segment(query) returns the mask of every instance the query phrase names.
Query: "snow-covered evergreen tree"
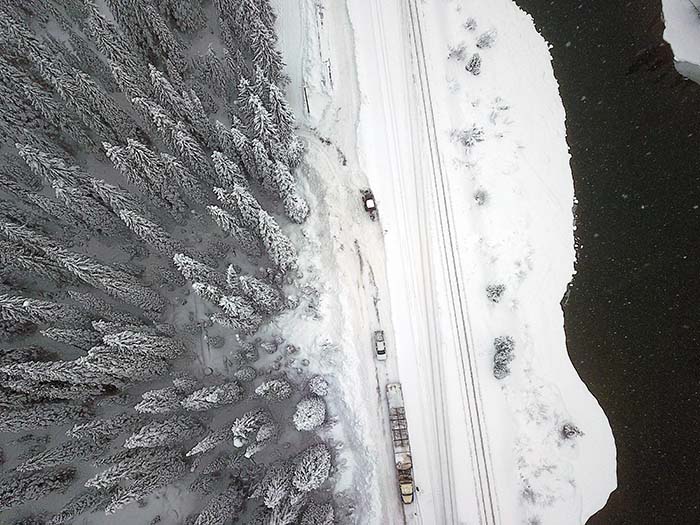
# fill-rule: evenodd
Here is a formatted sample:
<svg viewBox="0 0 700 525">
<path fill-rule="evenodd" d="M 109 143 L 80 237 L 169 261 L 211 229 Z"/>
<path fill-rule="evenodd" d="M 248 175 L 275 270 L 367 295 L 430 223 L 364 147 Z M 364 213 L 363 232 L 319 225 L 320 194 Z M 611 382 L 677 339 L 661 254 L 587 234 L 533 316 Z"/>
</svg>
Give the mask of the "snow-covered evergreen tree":
<svg viewBox="0 0 700 525">
<path fill-rule="evenodd" d="M 286 379 L 271 379 L 260 384 L 255 390 L 255 394 L 260 397 L 272 401 L 280 401 L 288 399 L 292 393 L 292 386 Z"/>
<path fill-rule="evenodd" d="M 65 403 L 44 403 L 34 405 L 28 408 L 24 408 L 10 411 L 0 411 L 0 432 L 17 432 L 42 428 L 49 427 L 53 428 L 66 425 L 76 420 L 84 419 L 89 414 L 86 408 L 80 405 L 76 405 Z"/>
<path fill-rule="evenodd" d="M 194 392 L 181 401 L 180 404 L 185 410 L 192 411 L 205 411 L 214 408 L 239 402 L 243 396 L 243 390 L 239 383 L 234 381 L 217 385 L 202 388 Z"/>
<path fill-rule="evenodd" d="M 333 507 L 330 503 L 320 504 L 313 502 L 311 502 L 306 508 L 302 514 L 301 525 L 334 525 L 335 521 L 335 516 Z"/>
<path fill-rule="evenodd" d="M 233 214 L 217 206 L 207 206 L 207 209 L 214 220 L 225 232 L 229 233 L 234 240 L 243 250 L 247 254 L 253 256 L 257 256 L 261 255 L 260 244 L 256 236 L 244 227 L 241 220 Z"/>
<path fill-rule="evenodd" d="M 308 492 L 319 488 L 328 478 L 331 466 L 331 456 L 328 447 L 323 443 L 319 443 L 308 448 L 299 454 L 295 460 L 293 479 L 293 485 L 302 492 Z"/>
<path fill-rule="evenodd" d="M 74 519 L 82 514 L 93 511 L 102 506 L 109 500 L 109 496 L 108 492 L 95 489 L 90 489 L 80 492 L 75 496 L 56 514 L 47 522 L 47 525 L 62 525 L 67 523 L 71 523 Z"/>
<path fill-rule="evenodd" d="M 208 452 L 221 444 L 231 439 L 231 431 L 230 427 L 225 427 L 213 431 L 208 434 L 202 439 L 191 449 L 187 452 L 186 456 L 192 456 Z"/>
<path fill-rule="evenodd" d="M 235 522 L 243 509 L 245 502 L 245 492 L 239 481 L 234 481 L 222 492 L 212 497 L 202 511 L 200 512 L 195 521 L 195 525 L 223 525 L 231 521 Z"/>
<path fill-rule="evenodd" d="M 92 440 L 68 440 L 53 448 L 44 451 L 32 457 L 18 466 L 17 470 L 21 472 L 30 472 L 63 465 L 68 465 L 76 461 L 86 461 L 91 460 L 101 455 L 105 449 L 106 443 Z"/>
<path fill-rule="evenodd" d="M 59 467 L 33 472 L 12 474 L 6 477 L 0 487 L 0 510 L 11 508 L 29 501 L 37 500 L 53 492 L 65 490 L 73 481 L 76 474 L 76 469 L 72 467 Z"/>
<path fill-rule="evenodd" d="M 173 412 L 179 407 L 180 399 L 180 395 L 174 387 L 165 388 L 147 391 L 142 394 L 142 401 L 135 405 L 134 408 L 138 413 L 163 414 Z"/>
<path fill-rule="evenodd" d="M 240 289 L 244 295 L 250 299 L 257 310 L 270 314 L 280 311 L 283 306 L 283 300 L 281 294 L 277 289 L 263 281 L 252 276 L 246 275 L 239 276 Z"/>
<path fill-rule="evenodd" d="M 270 259 L 282 272 L 286 272 L 296 268 L 297 262 L 297 255 L 296 250 L 290 240 L 281 230 L 274 218 L 261 208 L 258 213 L 258 233 Z"/>
<path fill-rule="evenodd" d="M 48 328 L 40 332 L 43 336 L 63 344 L 71 345 L 86 351 L 101 341 L 101 334 L 92 330 L 78 329 Z"/>
<path fill-rule="evenodd" d="M 127 330 L 114 334 L 109 334 L 104 336 L 103 340 L 106 345 L 116 347 L 128 351 L 167 359 L 171 359 L 180 356 L 184 351 L 184 346 L 178 341 L 169 337 Z"/>
<path fill-rule="evenodd" d="M 143 421 L 143 417 L 135 413 L 123 412 L 109 418 L 96 418 L 86 422 L 77 424 L 65 433 L 70 437 L 76 439 L 91 439 L 97 441 L 104 441 L 114 438 L 123 433 L 131 430 Z"/>
<path fill-rule="evenodd" d="M 225 281 L 224 276 L 212 268 L 182 253 L 178 253 L 173 258 L 175 265 L 187 280 L 194 282 L 208 283 L 221 288 L 225 287 Z"/>
<path fill-rule="evenodd" d="M 176 415 L 162 421 L 154 421 L 142 427 L 128 438 L 124 445 L 127 448 L 149 448 L 167 446 L 173 445 L 188 440 L 197 436 L 202 433 L 202 424 L 197 420 L 189 416 L 181 415 Z"/>
<path fill-rule="evenodd" d="M 154 468 L 138 479 L 127 488 L 118 489 L 111 501 L 105 509 L 105 514 L 113 514 L 125 506 L 154 492 L 172 483 L 184 475 L 186 471 L 186 464 L 179 458 L 156 465 Z"/>
</svg>

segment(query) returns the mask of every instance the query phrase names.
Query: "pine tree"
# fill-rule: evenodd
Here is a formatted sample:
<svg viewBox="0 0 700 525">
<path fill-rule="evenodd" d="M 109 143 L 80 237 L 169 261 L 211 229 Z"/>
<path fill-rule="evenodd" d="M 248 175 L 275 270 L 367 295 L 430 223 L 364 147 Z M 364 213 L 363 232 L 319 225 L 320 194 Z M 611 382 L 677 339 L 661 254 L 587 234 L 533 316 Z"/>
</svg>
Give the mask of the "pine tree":
<svg viewBox="0 0 700 525">
<path fill-rule="evenodd" d="M 179 186 L 185 196 L 189 198 L 192 203 L 201 203 L 206 201 L 205 197 L 198 179 L 174 157 L 166 153 L 161 153 L 160 156 L 164 167 L 165 177 L 167 181 L 173 182 Z"/>
<path fill-rule="evenodd" d="M 92 293 L 69 290 L 68 294 L 73 301 L 75 301 L 84 312 L 90 315 L 102 317 L 111 321 L 124 324 L 139 324 L 139 319 L 128 313 L 116 310 L 113 306 L 101 298 Z"/>
<path fill-rule="evenodd" d="M 273 217 L 261 209 L 258 213 L 258 233 L 270 259 L 283 273 L 296 268 L 296 262 L 297 256 L 296 251 L 289 238 L 284 235 Z"/>
<path fill-rule="evenodd" d="M 211 156 L 214 166 L 217 179 L 216 181 L 219 186 L 226 187 L 231 187 L 237 184 L 245 187 L 247 183 L 240 169 L 236 163 L 232 161 L 220 152 L 216 151 Z"/>
<path fill-rule="evenodd" d="M 271 314 L 280 311 L 283 306 L 283 300 L 279 291 L 263 281 L 252 276 L 244 275 L 239 277 L 240 289 L 245 296 L 251 300 L 257 310 L 266 313 Z"/>
<path fill-rule="evenodd" d="M 106 515 L 112 514 L 127 505 L 169 485 L 184 475 L 186 471 L 186 466 L 179 457 L 178 459 L 157 465 L 155 468 L 126 488 L 118 490 L 110 503 L 105 510 Z"/>
<path fill-rule="evenodd" d="M 323 443 L 319 443 L 308 448 L 299 454 L 295 460 L 294 474 L 292 482 L 295 487 L 302 492 L 308 492 L 319 488 L 328 478 L 330 472 L 331 462 L 330 452 L 327 446 Z"/>
<path fill-rule="evenodd" d="M 180 451 L 161 447 L 153 448 L 122 449 L 118 453 L 107 459 L 104 463 L 113 463 L 110 467 L 98 473 L 85 482 L 85 487 L 104 490 L 111 489 L 123 481 L 139 479 L 161 465 L 170 462 L 176 462 L 180 460 Z"/>
<path fill-rule="evenodd" d="M 233 435 L 233 442 L 235 447 L 239 448 L 248 444 L 253 436 L 260 428 L 264 424 L 272 421 L 271 415 L 265 411 L 257 409 L 249 411 L 245 413 L 240 417 L 235 420 L 231 427 L 231 431 Z"/>
<path fill-rule="evenodd" d="M 41 331 L 41 335 L 60 343 L 73 346 L 86 351 L 102 340 L 100 334 L 92 330 L 77 329 L 49 328 Z"/>
<path fill-rule="evenodd" d="M 251 497 L 262 498 L 265 506 L 271 509 L 273 509 L 282 503 L 282 501 L 286 498 L 291 487 L 291 470 L 288 464 L 282 461 L 278 461 L 270 466 L 256 488 Z"/>
<path fill-rule="evenodd" d="M 262 323 L 262 317 L 254 310 L 252 306 L 246 299 L 236 296 L 231 295 L 227 296 L 223 296 L 219 302 L 219 305 L 225 313 L 228 320 L 230 320 L 230 326 L 239 332 L 245 334 L 251 334 L 255 333 Z"/>
<path fill-rule="evenodd" d="M 311 502 L 304 511 L 302 516 L 301 525 L 334 525 L 335 521 L 334 509 L 330 503 L 320 504 L 313 502 Z"/>
<path fill-rule="evenodd" d="M 184 32 L 192 33 L 206 27 L 206 20 L 199 0 L 192 1 L 184 0 L 161 0 L 159 3 L 160 9 L 173 18 L 178 28 Z"/>
<path fill-rule="evenodd" d="M 62 467 L 49 469 L 37 472 L 11 474 L 4 479 L 0 489 L 0 510 L 11 508 L 29 501 L 37 500 L 53 492 L 65 490 L 73 481 L 76 475 L 76 469 L 72 467 Z"/>
<path fill-rule="evenodd" d="M 231 438 L 231 432 L 230 427 L 223 427 L 223 428 L 210 432 L 191 449 L 187 452 L 186 456 L 192 456 L 208 452 Z"/>
<path fill-rule="evenodd" d="M 228 190 L 219 187 L 215 187 L 214 192 L 221 203 L 233 210 L 241 220 L 242 225 L 247 229 L 252 232 L 258 233 L 259 214 L 263 210 L 255 198 L 246 187 L 239 185 L 234 185 Z"/>
<path fill-rule="evenodd" d="M 172 387 L 147 391 L 142 394 L 143 401 L 134 406 L 135 411 L 140 413 L 157 414 L 163 414 L 175 411 L 179 406 L 180 400 L 180 396 L 176 389 Z"/>
<path fill-rule="evenodd" d="M 201 75 L 204 80 L 214 91 L 220 97 L 225 98 L 229 90 L 228 84 L 230 80 L 227 70 L 222 61 L 216 54 L 211 44 L 208 47 L 206 54 L 199 59 Z"/>
<path fill-rule="evenodd" d="M 280 401 L 288 399 L 292 393 L 292 387 L 290 383 L 283 379 L 271 379 L 260 384 L 255 390 L 256 395 L 270 401 Z"/>
<path fill-rule="evenodd" d="M 220 288 L 206 283 L 196 282 L 192 284 L 192 288 L 195 292 L 198 295 L 205 300 L 210 302 L 214 304 L 218 304 L 223 296 L 223 292 Z"/>
<path fill-rule="evenodd" d="M 180 404 L 185 410 L 192 411 L 203 411 L 239 402 L 242 399 L 244 391 L 238 382 L 233 381 L 224 384 L 206 387 L 194 392 L 181 401 Z"/>
<path fill-rule="evenodd" d="M 275 83 L 268 83 L 267 87 L 268 91 L 268 103 L 267 107 L 274 123 L 278 130 L 278 136 L 280 141 L 286 144 L 292 139 L 294 120 L 294 115 L 289 107 L 282 91 Z"/>
<path fill-rule="evenodd" d="M 323 398 L 311 395 L 304 398 L 297 404 L 295 412 L 293 416 L 293 422 L 298 431 L 313 431 L 319 428 L 324 423 L 326 414 L 326 405 Z"/>
<path fill-rule="evenodd" d="M 212 268 L 182 253 L 174 255 L 173 260 L 176 266 L 186 279 L 192 282 L 202 282 L 209 283 L 215 286 L 221 287 L 225 287 L 225 279 L 221 274 Z"/>
<path fill-rule="evenodd" d="M 123 412 L 109 418 L 96 418 L 84 423 L 80 423 L 75 425 L 65 433 L 70 437 L 74 439 L 90 439 L 101 442 L 115 438 L 121 434 L 132 429 L 144 421 L 140 415 L 127 412 Z"/>
<path fill-rule="evenodd" d="M 44 451 L 23 462 L 17 467 L 17 471 L 22 472 L 30 472 L 63 465 L 68 465 L 78 461 L 85 461 L 93 459 L 101 455 L 106 447 L 106 443 L 89 440 L 68 440 L 53 448 Z"/>
<path fill-rule="evenodd" d="M 37 324 L 59 322 L 63 325 L 68 326 L 79 326 L 85 324 L 87 320 L 85 316 L 78 310 L 68 305 L 17 295 L 0 294 L 0 319 L 5 320 L 19 322 L 25 321 Z"/>
<path fill-rule="evenodd" d="M 233 214 L 217 206 L 207 206 L 207 210 L 216 223 L 226 232 L 229 233 L 236 243 L 245 253 L 251 256 L 256 257 L 261 255 L 260 244 L 255 236 L 248 230 L 244 227 L 241 220 Z"/>
<path fill-rule="evenodd" d="M 15 378 L 40 382 L 63 382 L 78 385 L 112 385 L 116 387 L 124 386 L 120 379 L 100 370 L 93 369 L 85 365 L 83 358 L 73 361 L 59 361 L 39 362 L 31 361 L 12 364 L 0 368 L 1 372 Z"/>
<path fill-rule="evenodd" d="M 54 246 L 46 248 L 46 255 L 81 280 L 106 292 L 111 295 L 146 311 L 157 312 L 161 311 L 164 306 L 162 298 L 154 291 L 144 287 L 129 275 L 97 262 L 88 257 Z"/>
<path fill-rule="evenodd" d="M 177 415 L 162 421 L 154 421 L 142 427 L 128 438 L 124 445 L 127 448 L 150 448 L 174 445 L 198 436 L 203 432 L 202 424 L 197 420 L 189 416 L 181 415 Z"/>
<path fill-rule="evenodd" d="M 109 496 L 107 492 L 93 489 L 89 489 L 79 493 L 74 497 L 56 514 L 47 522 L 47 525 L 62 525 L 70 522 L 82 514 L 93 511 L 105 504 L 109 500 Z"/>
<path fill-rule="evenodd" d="M 194 525 L 223 525 L 229 522 L 236 522 L 244 507 L 245 501 L 245 493 L 239 481 L 235 480 L 224 491 L 212 497 L 204 508 L 197 517 Z"/>
<path fill-rule="evenodd" d="M 185 351 L 184 345 L 178 341 L 168 337 L 155 335 L 127 330 L 114 334 L 105 335 L 103 340 L 106 345 L 116 347 L 126 351 L 144 354 L 165 359 L 172 359 L 177 357 Z"/>
<path fill-rule="evenodd" d="M 167 362 L 160 358 L 151 354 L 136 352 L 126 349 L 120 349 L 104 347 L 93 347 L 86 356 L 75 361 L 96 371 L 105 373 L 129 382 L 146 380 L 166 373 L 168 369 Z"/>
<path fill-rule="evenodd" d="M 148 245 L 153 247 L 157 251 L 162 254 L 171 257 L 176 253 L 181 252 L 183 248 L 179 242 L 173 240 L 167 232 L 162 227 L 155 223 L 150 221 L 134 212 L 126 209 L 119 210 L 119 216 L 127 226 L 131 230 Z"/>
<path fill-rule="evenodd" d="M 184 106 L 184 102 L 181 96 L 164 74 L 157 69 L 153 65 L 149 64 L 150 79 L 152 84 L 155 98 L 158 104 L 174 115 L 179 117 Z"/>
</svg>

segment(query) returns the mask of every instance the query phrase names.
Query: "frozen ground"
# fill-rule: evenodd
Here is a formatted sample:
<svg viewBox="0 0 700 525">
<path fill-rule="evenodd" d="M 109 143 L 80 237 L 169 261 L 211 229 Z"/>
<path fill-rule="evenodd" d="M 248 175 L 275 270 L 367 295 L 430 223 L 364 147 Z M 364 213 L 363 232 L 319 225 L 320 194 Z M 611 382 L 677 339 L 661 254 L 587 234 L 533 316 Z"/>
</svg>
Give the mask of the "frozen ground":
<svg viewBox="0 0 700 525">
<path fill-rule="evenodd" d="M 291 79 L 289 95 L 303 121 L 308 145 L 309 182 L 321 188 L 308 234 L 319 248 L 307 263 L 325 298 L 322 310 L 329 323 L 330 347 L 340 345 L 341 375 L 337 381 L 347 402 L 344 416 L 351 424 L 343 455 L 352 468 L 339 486 L 354 487 L 360 501 L 356 518 L 361 523 L 581 523 L 602 506 L 615 486 L 615 447 L 607 419 L 568 361 L 560 302 L 574 269 L 573 189 L 564 124 L 565 117 L 547 47 L 529 18 L 509 0 L 485 2 L 370 0 L 329 1 L 280 1 L 280 37 Z M 403 382 L 418 490 L 414 505 L 400 506 L 386 427 L 384 384 L 395 379 Z M 511 375 L 500 381 L 493 377 L 493 339 L 509 335 L 516 343 Z M 370 222 L 361 209 L 358 190 L 371 185 L 380 206 L 380 224 Z M 385 364 L 374 361 L 369 334 L 379 325 L 387 332 L 389 360 Z M 499 303 L 488 301 L 485 290 L 488 284 L 506 285 Z M 476 51 L 482 60 L 479 76 L 464 69 Z M 574 424 L 584 435 L 564 440 L 562 426 Z M 476 47 L 479 37 L 493 29 L 492 46 Z M 313 239 L 317 226 L 330 227 L 330 236 Z"/>
<path fill-rule="evenodd" d="M 676 68 L 680 74 L 700 84 L 700 2 L 693 0 L 662 0 L 663 14 L 665 23 L 664 38 L 671 46 L 674 54 Z"/>
</svg>

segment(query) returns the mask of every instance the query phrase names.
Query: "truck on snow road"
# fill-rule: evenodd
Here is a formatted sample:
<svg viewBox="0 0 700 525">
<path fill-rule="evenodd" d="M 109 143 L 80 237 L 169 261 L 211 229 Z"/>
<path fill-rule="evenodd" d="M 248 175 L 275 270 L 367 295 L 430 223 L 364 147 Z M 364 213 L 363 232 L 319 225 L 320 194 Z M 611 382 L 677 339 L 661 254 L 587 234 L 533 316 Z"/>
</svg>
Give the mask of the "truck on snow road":
<svg viewBox="0 0 700 525">
<path fill-rule="evenodd" d="M 400 383 L 391 383 L 386 386 L 388 407 L 393 446 L 395 463 L 397 471 L 401 497 L 404 504 L 409 504 L 413 502 L 414 494 L 414 486 L 411 453 L 403 397 Z"/>
</svg>

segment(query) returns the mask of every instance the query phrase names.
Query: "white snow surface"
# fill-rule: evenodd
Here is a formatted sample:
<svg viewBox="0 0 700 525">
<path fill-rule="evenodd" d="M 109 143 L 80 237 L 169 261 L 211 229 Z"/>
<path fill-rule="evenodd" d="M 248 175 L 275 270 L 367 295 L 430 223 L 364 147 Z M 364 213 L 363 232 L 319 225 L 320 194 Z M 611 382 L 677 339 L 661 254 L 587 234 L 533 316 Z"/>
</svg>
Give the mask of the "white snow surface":
<svg viewBox="0 0 700 525">
<path fill-rule="evenodd" d="M 663 13 L 665 25 L 663 37 L 670 44 L 674 54 L 676 70 L 682 75 L 700 84 L 700 3 L 695 0 L 662 0 Z"/>
<path fill-rule="evenodd" d="M 682 75 L 700 84 L 700 3 L 687 0 L 662 0 L 663 13 L 665 26 L 663 37 L 670 44 L 673 51 L 676 69 Z"/>
<path fill-rule="evenodd" d="M 324 372 L 334 371 L 342 403 L 328 408 L 342 422 L 336 433 L 339 459 L 347 468 L 336 484 L 356 499 L 355 523 L 581 523 L 603 506 L 616 484 L 614 439 L 603 411 L 578 376 L 567 355 L 561 301 L 574 270 L 573 191 L 563 109 L 546 42 L 537 34 L 531 19 L 510 0 L 471 1 L 355 0 L 278 0 L 279 30 L 291 81 L 287 93 L 303 125 L 300 132 L 307 142 L 308 184 L 315 189 L 314 212 L 303 232 L 311 248 L 304 261 L 310 284 L 322 291 L 320 312 L 326 334 L 297 329 L 298 343 L 328 355 Z M 402 382 L 418 491 L 413 505 L 400 504 L 387 425 L 385 385 L 397 381 Z M 510 376 L 498 381 L 493 375 L 493 339 L 506 334 L 516 341 Z M 449 48 L 463 44 L 467 60 L 476 51 L 483 58 L 480 76 L 466 72 L 464 59 L 448 59 Z M 379 222 L 371 222 L 362 209 L 359 190 L 371 186 L 379 209 Z M 386 332 L 388 360 L 374 360 L 370 333 L 380 327 Z M 466 148 L 454 141 L 453 132 L 475 127 L 479 141 Z M 420 20 L 425 60 L 418 61 L 411 18 Z M 486 285 L 503 283 L 507 289 L 498 304 L 486 299 Z M 489 30 L 497 31 L 493 47 L 476 49 L 477 37 Z M 560 433 L 563 423 L 575 424 L 584 435 L 565 441 Z M 426 132 L 426 116 L 434 116 L 435 131 Z M 427 84 L 431 92 L 431 106 L 422 106 Z M 463 26 L 470 17 L 476 21 L 475 31 Z M 487 197 L 481 206 L 474 196 L 478 193 Z"/>
</svg>

